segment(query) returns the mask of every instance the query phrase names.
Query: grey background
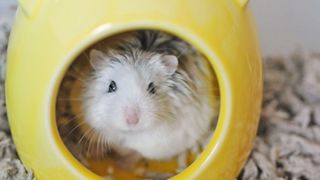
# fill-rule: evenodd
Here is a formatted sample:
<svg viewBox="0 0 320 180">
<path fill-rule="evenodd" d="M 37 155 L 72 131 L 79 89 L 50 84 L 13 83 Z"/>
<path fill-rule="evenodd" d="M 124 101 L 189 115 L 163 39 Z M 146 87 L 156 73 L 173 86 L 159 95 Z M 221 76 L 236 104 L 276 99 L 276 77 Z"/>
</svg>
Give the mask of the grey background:
<svg viewBox="0 0 320 180">
<path fill-rule="evenodd" d="M 314 51 L 320 52 L 320 0 L 251 0 L 250 6 L 254 13 L 259 34 L 261 46 L 264 54 L 267 55 L 285 55 L 297 49 L 301 49 L 307 51 L 316 52 Z"/>
</svg>

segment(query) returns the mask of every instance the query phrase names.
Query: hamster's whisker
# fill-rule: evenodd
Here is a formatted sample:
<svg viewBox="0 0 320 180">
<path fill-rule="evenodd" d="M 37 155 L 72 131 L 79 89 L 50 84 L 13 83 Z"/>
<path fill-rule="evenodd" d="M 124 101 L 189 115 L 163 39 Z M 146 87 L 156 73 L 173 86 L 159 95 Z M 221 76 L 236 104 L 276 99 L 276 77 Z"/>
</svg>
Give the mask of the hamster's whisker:
<svg viewBox="0 0 320 180">
<path fill-rule="evenodd" d="M 93 144 L 95 139 L 97 138 L 95 138 L 96 134 L 93 130 L 92 133 L 90 135 L 88 147 L 89 152 L 91 149 L 92 151 L 92 146 L 95 144 Z"/>
<path fill-rule="evenodd" d="M 101 153 L 100 151 L 100 153 L 103 154 L 104 149 L 105 149 L 103 141 L 103 137 L 100 133 L 100 139 L 99 144 Z"/>
<path fill-rule="evenodd" d="M 91 139 L 92 133 L 93 133 L 95 132 L 91 131 L 87 134 L 89 135 L 86 135 L 85 141 L 83 145 L 84 148 L 85 146 L 86 153 L 93 154 L 91 153 L 90 153 L 90 149 L 91 151 L 90 146 L 91 142 L 92 138 Z"/>
<path fill-rule="evenodd" d="M 106 145 L 105 141 L 106 143 L 105 136 L 101 134 L 101 150 L 102 152 L 100 153 L 105 154 L 106 149 L 107 151 Z"/>
<path fill-rule="evenodd" d="M 102 150 L 103 148 L 101 142 L 102 137 L 101 134 L 98 134 L 98 136 L 96 142 L 96 147 L 97 155 L 101 156 L 100 155 L 102 154 Z"/>
<path fill-rule="evenodd" d="M 69 125 L 75 122 L 73 121 L 80 117 L 84 116 L 84 113 L 79 113 L 75 115 L 74 114 L 68 115 L 70 114 L 64 115 L 65 114 L 59 115 L 58 114 L 58 118 L 57 122 L 58 120 L 59 122 L 59 127 L 65 128 L 69 128 Z M 59 118 L 60 119 L 66 119 L 63 121 L 59 121 Z M 60 123 L 63 122 L 65 123 Z M 73 117 L 70 117 L 71 116 Z"/>
<path fill-rule="evenodd" d="M 105 148 L 108 152 L 109 151 L 109 147 L 108 138 L 107 137 L 103 135 L 103 144 L 104 150 Z"/>
<path fill-rule="evenodd" d="M 74 126 L 66 136 L 67 137 L 68 137 L 77 129 L 84 125 L 86 125 L 86 122 L 84 121 L 81 122 L 75 125 L 75 128 Z"/>
<path fill-rule="evenodd" d="M 78 142 L 78 144 L 81 144 L 84 138 L 85 139 L 89 133 L 92 133 L 90 132 L 94 130 L 90 128 L 88 128 L 82 135 Z"/>
<path fill-rule="evenodd" d="M 111 151 L 110 139 L 106 137 L 107 148 L 110 153 Z"/>
<path fill-rule="evenodd" d="M 94 133 L 94 131 L 89 131 L 91 132 L 87 134 L 89 135 L 85 136 L 88 137 L 86 139 L 87 141 L 86 142 L 88 146 L 87 146 L 89 150 L 90 148 L 89 149 L 90 145 L 90 144 L 92 140 L 92 137 Z"/>
<path fill-rule="evenodd" d="M 73 121 L 79 118 L 84 116 L 84 112 L 81 112 L 76 114 L 70 119 L 67 120 L 72 121 Z"/>
</svg>

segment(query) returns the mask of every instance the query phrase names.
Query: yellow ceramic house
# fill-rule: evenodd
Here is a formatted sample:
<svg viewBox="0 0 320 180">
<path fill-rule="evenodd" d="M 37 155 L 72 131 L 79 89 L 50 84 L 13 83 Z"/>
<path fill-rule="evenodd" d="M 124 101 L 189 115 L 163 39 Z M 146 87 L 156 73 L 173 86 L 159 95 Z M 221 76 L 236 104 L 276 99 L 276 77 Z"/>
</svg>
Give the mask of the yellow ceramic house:
<svg viewBox="0 0 320 180">
<path fill-rule="evenodd" d="M 59 86 L 69 66 L 82 51 L 96 42 L 112 35 L 125 31 L 137 29 L 154 29 L 166 31 L 185 39 L 206 55 L 215 71 L 219 82 L 221 101 L 219 121 L 216 131 L 209 145 L 195 162 L 185 170 L 171 179 L 233 179 L 238 175 L 250 152 L 255 138 L 260 110 L 262 87 L 262 75 L 261 64 L 255 31 L 251 21 L 251 15 L 246 5 L 248 0 L 78 0 L 19 0 L 19 7 L 10 40 L 8 56 L 6 90 L 8 113 L 12 133 L 19 155 L 26 166 L 32 169 L 38 179 L 97 179 L 102 178 L 87 169 L 73 157 L 64 145 L 58 133 L 55 117 L 56 99 Z"/>
</svg>

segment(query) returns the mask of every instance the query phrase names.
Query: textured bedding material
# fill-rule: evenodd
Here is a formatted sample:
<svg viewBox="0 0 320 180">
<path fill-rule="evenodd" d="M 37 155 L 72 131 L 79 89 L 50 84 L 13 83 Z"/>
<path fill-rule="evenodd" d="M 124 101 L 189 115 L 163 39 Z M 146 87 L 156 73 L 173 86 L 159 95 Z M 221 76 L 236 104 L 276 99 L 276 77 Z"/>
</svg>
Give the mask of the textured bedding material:
<svg viewBox="0 0 320 180">
<path fill-rule="evenodd" d="M 320 54 L 316 54 L 300 55 L 303 53 L 297 53 L 289 57 L 270 57 L 264 59 L 264 99 L 260 125 L 255 145 L 253 150 L 244 168 L 238 178 L 243 179 L 320 179 L 320 69 Z M 0 19 L 0 179 L 33 179 L 33 175 L 31 170 L 25 169 L 18 157 L 11 136 L 7 120 L 5 99 L 4 96 L 4 83 L 7 42 L 11 25 L 13 13 L 8 13 L 9 18 L 1 14 Z"/>
</svg>

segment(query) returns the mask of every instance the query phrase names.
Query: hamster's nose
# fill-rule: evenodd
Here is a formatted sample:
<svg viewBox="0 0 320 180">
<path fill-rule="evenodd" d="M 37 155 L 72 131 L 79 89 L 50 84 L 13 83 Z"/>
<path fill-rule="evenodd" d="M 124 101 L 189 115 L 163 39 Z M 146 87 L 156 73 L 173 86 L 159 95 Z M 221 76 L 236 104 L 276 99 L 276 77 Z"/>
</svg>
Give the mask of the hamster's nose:
<svg viewBox="0 0 320 180">
<path fill-rule="evenodd" d="M 135 110 L 131 110 L 133 111 L 128 111 L 127 113 L 126 120 L 129 125 L 134 125 L 138 123 L 139 121 L 139 115 L 137 111 Z"/>
</svg>

